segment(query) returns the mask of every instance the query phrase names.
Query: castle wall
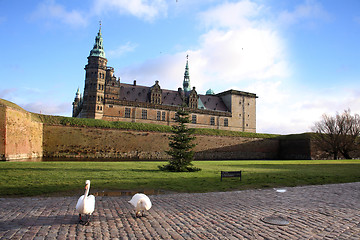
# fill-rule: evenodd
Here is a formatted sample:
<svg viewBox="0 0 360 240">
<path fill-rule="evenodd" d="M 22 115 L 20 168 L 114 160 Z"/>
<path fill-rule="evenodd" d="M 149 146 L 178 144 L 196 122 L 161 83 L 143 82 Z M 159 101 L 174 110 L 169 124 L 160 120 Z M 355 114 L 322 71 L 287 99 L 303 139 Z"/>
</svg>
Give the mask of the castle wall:
<svg viewBox="0 0 360 240">
<path fill-rule="evenodd" d="M 44 156 L 47 157 L 112 158 L 133 160 L 166 160 L 170 157 L 164 152 L 169 149 L 168 144 L 168 137 L 171 133 L 145 132 L 141 132 L 111 129 L 86 128 L 63 126 L 44 126 Z M 200 135 L 196 136 L 195 159 L 199 160 L 240 159 L 276 159 L 278 150 L 278 141 L 271 139 L 264 139 L 233 137 L 205 136 Z"/>
<path fill-rule="evenodd" d="M 166 160 L 170 157 L 164 152 L 168 149 L 168 138 L 171 133 L 129 131 L 116 129 L 106 129 L 83 127 L 59 126 L 51 126 L 36 122 L 31 119 L 31 114 L 25 111 L 7 107 L 0 105 L 0 156 L 2 160 L 24 159 L 44 156 L 45 157 L 99 158 L 133 160 Z M 311 143 L 307 140 L 287 140 L 233 137 L 210 136 L 196 135 L 195 160 L 240 160 L 245 159 L 249 160 L 254 159 L 311 159 L 312 149 Z"/>
<path fill-rule="evenodd" d="M 148 123 L 164 125 L 172 125 L 176 122 L 174 120 L 177 107 L 169 107 L 169 109 L 164 108 L 162 109 L 150 108 L 135 106 L 127 106 L 115 104 L 105 104 L 104 109 L 104 115 L 102 118 L 103 120 L 112 121 L 120 121 L 131 122 Z M 190 123 L 187 125 L 191 128 L 205 128 L 238 131 L 242 131 L 242 128 L 234 126 L 231 126 L 230 122 L 231 120 L 231 113 L 222 114 L 226 116 L 213 115 L 210 113 L 201 113 L 204 111 L 198 110 L 198 112 L 192 113 L 189 114 Z M 127 118 L 125 115 L 125 108 L 131 109 L 131 113 Z M 145 119 L 142 118 L 142 110 L 147 110 L 147 118 Z M 196 115 L 196 124 L 191 123 L 193 115 Z M 228 119 L 228 126 L 224 126 L 225 119 Z M 211 124 L 211 118 L 214 117 L 214 125 Z M 158 120 L 158 112 L 160 112 L 160 120 Z M 163 113 L 165 117 L 163 120 Z"/>
<path fill-rule="evenodd" d="M 3 160 L 5 159 L 5 147 L 6 137 L 6 133 L 5 128 L 6 130 L 6 107 L 2 105 L 0 105 L 0 159 Z"/>
<path fill-rule="evenodd" d="M 1 158 L 2 160 L 23 159 L 39 157 L 42 157 L 43 149 L 42 150 L 43 136 L 43 124 L 36 122 L 31 119 L 31 115 L 27 112 L 14 109 L 10 107 L 0 106 L 1 111 L 0 116 L 1 135 L 0 140 L 1 145 L 0 150 Z"/>
</svg>

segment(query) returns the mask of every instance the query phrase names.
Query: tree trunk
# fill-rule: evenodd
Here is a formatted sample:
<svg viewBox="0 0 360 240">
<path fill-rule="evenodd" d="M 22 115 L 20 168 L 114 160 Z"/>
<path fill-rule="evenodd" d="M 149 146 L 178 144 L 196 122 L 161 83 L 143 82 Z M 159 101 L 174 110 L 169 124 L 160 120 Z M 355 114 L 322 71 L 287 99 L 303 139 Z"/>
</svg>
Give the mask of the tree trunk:
<svg viewBox="0 0 360 240">
<path fill-rule="evenodd" d="M 345 159 L 352 159 L 348 151 L 345 150 L 340 153 L 344 156 Z"/>
</svg>

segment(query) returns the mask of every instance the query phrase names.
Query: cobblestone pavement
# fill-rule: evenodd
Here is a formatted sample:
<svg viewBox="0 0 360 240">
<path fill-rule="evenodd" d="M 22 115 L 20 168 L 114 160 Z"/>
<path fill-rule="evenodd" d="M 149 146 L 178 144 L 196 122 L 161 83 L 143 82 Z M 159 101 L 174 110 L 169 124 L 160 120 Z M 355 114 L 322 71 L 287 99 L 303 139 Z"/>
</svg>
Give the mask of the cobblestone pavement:
<svg viewBox="0 0 360 240">
<path fill-rule="evenodd" d="M 90 226 L 85 226 L 77 224 L 78 217 L 75 211 L 77 197 L 21 198 L 0 198 L 0 239 L 360 239 L 360 182 L 354 183 L 286 188 L 286 192 L 280 193 L 273 189 L 197 194 L 167 194 L 150 196 L 153 206 L 144 218 L 135 218 L 132 207 L 128 202 L 131 196 L 109 197 L 96 197 L 96 208 Z M 262 221 L 264 217 L 279 216 L 289 221 L 288 225 L 282 226 L 269 224 Z"/>
</svg>

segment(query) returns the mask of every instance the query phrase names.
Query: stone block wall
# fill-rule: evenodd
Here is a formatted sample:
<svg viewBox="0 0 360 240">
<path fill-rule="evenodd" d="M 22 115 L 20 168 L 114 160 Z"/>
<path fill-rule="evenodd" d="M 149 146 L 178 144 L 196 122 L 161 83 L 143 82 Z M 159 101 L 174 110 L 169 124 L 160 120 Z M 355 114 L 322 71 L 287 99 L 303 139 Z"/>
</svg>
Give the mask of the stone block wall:
<svg viewBox="0 0 360 240">
<path fill-rule="evenodd" d="M 0 139 L 1 145 L 0 149 L 1 159 L 3 160 L 22 159 L 42 157 L 43 150 L 42 146 L 43 142 L 43 124 L 38 122 L 32 121 L 30 113 L 9 107 L 1 105 L 0 108 L 0 125 L 1 129 L 0 132 L 1 136 Z"/>
<path fill-rule="evenodd" d="M 50 157 L 93 158 L 111 158 L 131 160 L 166 160 L 170 157 L 164 152 L 169 149 L 168 144 L 168 139 L 169 133 L 147 132 L 142 132 L 111 129 L 83 128 L 79 127 L 59 126 L 44 126 L 44 157 Z M 262 139 L 235 137 L 206 136 L 196 135 L 195 160 L 201 160 L 238 159 L 276 159 L 278 148 L 278 141 L 271 139 Z"/>
<path fill-rule="evenodd" d="M 102 158 L 118 160 L 166 160 L 170 157 L 164 152 L 169 149 L 168 144 L 169 133 L 132 131 L 113 129 L 102 129 L 98 128 L 44 125 L 31 119 L 31 114 L 25 111 L 6 106 L 0 104 L 0 160 L 25 159 L 39 157 L 94 158 Z M 294 140 L 249 138 L 239 137 L 229 137 L 196 135 L 195 160 L 222 160 L 281 159 L 313 159 L 311 141 L 303 139 Z"/>
</svg>

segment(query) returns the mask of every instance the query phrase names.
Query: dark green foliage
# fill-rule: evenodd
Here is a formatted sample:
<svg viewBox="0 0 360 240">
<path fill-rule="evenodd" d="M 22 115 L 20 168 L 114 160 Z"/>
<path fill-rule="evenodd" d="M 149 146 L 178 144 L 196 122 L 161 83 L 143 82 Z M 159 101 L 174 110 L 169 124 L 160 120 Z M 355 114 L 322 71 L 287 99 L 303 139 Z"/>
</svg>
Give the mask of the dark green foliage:
<svg viewBox="0 0 360 240">
<path fill-rule="evenodd" d="M 175 134 L 169 137 L 170 142 L 169 143 L 170 150 L 165 152 L 172 157 L 167 165 L 159 166 L 160 170 L 166 171 L 181 172 L 189 172 L 198 171 L 202 169 L 193 167 L 191 162 L 194 160 L 194 153 L 193 149 L 196 145 L 191 142 L 196 138 L 193 135 L 195 129 L 189 129 L 186 125 L 186 123 L 190 123 L 188 113 L 184 109 L 179 109 L 177 112 L 177 116 L 175 120 L 177 124 L 173 126 L 171 132 Z"/>
</svg>

